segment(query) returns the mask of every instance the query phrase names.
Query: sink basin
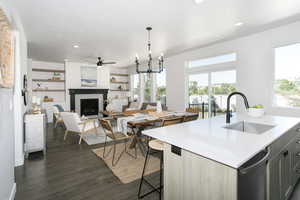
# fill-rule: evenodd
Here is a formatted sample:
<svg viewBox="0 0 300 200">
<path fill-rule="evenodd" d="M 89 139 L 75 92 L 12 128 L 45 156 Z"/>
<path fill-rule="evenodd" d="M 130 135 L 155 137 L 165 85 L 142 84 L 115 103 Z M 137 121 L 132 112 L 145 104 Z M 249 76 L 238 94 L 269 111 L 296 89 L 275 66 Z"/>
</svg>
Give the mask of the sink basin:
<svg viewBox="0 0 300 200">
<path fill-rule="evenodd" d="M 244 121 L 240 121 L 230 125 L 228 125 L 223 128 L 228 129 L 239 131 L 248 133 L 261 134 L 275 127 L 276 126 L 262 124 L 249 122 Z"/>
</svg>

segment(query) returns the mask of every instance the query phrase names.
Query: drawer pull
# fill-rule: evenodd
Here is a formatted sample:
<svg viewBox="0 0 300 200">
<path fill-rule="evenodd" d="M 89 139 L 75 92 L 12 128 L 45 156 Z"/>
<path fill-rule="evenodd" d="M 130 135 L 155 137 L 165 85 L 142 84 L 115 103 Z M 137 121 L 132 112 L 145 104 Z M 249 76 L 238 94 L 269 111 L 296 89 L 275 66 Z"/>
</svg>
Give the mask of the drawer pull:
<svg viewBox="0 0 300 200">
<path fill-rule="evenodd" d="M 300 144 L 300 140 L 295 143 Z"/>
<path fill-rule="evenodd" d="M 299 157 L 300 157 L 300 153 L 299 151 L 296 155 Z"/>
</svg>

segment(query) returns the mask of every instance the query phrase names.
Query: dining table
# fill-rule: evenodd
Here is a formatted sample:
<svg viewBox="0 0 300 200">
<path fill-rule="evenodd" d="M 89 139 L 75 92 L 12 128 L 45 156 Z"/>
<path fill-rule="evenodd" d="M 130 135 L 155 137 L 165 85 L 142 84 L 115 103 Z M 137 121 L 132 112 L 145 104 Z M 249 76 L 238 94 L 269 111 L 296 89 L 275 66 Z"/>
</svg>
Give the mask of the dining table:
<svg viewBox="0 0 300 200">
<path fill-rule="evenodd" d="M 162 111 L 164 112 L 158 113 L 154 112 L 144 113 L 140 115 L 139 116 L 145 115 L 144 116 L 146 117 L 140 117 L 134 118 L 133 116 L 135 115 L 118 115 L 110 116 L 113 118 L 117 120 L 120 118 L 124 118 L 129 117 L 129 121 L 126 121 L 127 123 L 128 128 L 132 130 L 133 136 L 134 134 L 133 139 L 129 147 L 131 148 L 135 148 L 137 144 L 143 156 L 145 156 L 147 151 L 147 143 L 149 140 L 149 138 L 143 135 L 142 132 L 143 130 L 153 128 L 161 127 L 162 122 L 166 119 L 179 118 L 190 117 L 195 116 L 199 116 L 199 113 L 183 112 Z"/>
</svg>

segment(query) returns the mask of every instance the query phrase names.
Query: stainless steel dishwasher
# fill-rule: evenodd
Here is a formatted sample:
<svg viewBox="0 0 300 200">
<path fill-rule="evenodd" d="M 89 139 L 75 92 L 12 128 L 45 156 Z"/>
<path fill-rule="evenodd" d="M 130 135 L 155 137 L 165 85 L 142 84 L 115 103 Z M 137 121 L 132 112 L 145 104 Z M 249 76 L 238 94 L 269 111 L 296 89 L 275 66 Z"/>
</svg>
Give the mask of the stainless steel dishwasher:
<svg viewBox="0 0 300 200">
<path fill-rule="evenodd" d="M 267 163 L 270 152 L 267 150 L 263 150 L 257 154 L 238 169 L 238 200 L 265 200 L 266 198 L 266 171 Z"/>
</svg>

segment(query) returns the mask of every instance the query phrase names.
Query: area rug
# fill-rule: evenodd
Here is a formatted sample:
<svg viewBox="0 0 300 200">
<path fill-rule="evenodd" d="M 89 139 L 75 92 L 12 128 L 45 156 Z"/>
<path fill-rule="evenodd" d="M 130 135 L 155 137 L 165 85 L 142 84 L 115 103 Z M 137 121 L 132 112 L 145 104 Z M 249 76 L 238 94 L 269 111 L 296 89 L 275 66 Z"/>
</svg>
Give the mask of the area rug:
<svg viewBox="0 0 300 200">
<path fill-rule="evenodd" d="M 90 133 L 85 134 L 83 135 L 83 139 L 88 145 L 92 145 L 104 143 L 105 141 L 105 134 L 102 128 L 98 128 L 98 130 L 97 128 L 98 134 L 94 133 L 94 131 Z M 111 141 L 111 140 L 108 136 L 107 141 Z"/>
<path fill-rule="evenodd" d="M 122 156 L 116 166 L 112 166 L 112 151 L 104 160 L 103 157 L 103 148 L 100 148 L 92 150 L 95 154 L 103 160 L 117 178 L 124 184 L 126 184 L 134 181 L 141 178 L 143 168 L 144 164 L 145 158 L 139 150 L 137 150 L 137 159 L 135 159 L 127 154 L 125 152 Z M 148 175 L 155 172 L 159 170 L 160 162 L 159 158 L 150 155 L 149 157 L 150 157 L 148 161 L 146 170 L 145 175 Z M 118 144 L 117 147 L 117 156 L 121 153 L 124 148 L 124 144 Z M 134 149 L 129 151 L 133 156 L 134 154 Z M 105 150 L 108 151 L 110 147 L 110 146 Z"/>
</svg>

